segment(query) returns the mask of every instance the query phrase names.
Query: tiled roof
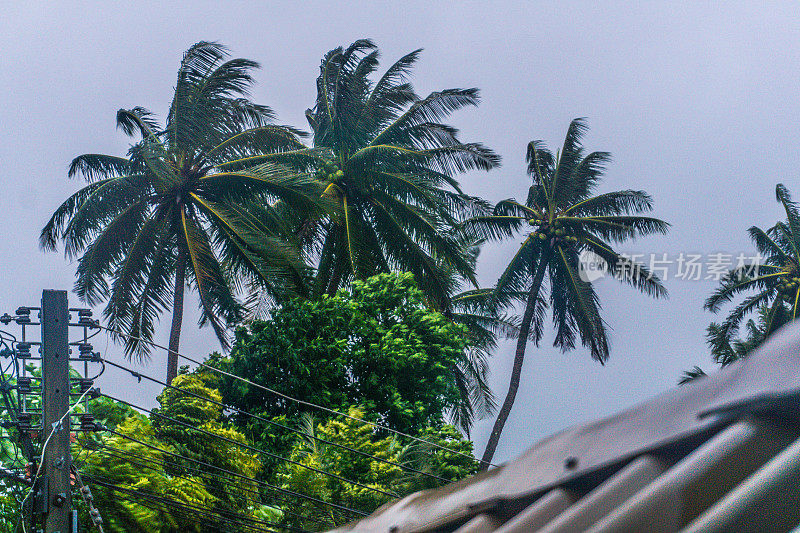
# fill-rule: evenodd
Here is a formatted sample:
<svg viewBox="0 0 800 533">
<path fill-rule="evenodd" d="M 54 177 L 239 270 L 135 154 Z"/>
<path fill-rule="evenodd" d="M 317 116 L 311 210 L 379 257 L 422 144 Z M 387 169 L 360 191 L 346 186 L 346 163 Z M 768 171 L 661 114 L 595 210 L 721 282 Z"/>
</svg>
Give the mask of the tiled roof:
<svg viewBox="0 0 800 533">
<path fill-rule="evenodd" d="M 379 532 L 404 533 L 437 531 L 465 533 L 560 532 L 756 532 L 791 531 L 800 520 L 800 326 L 792 324 L 746 359 L 608 418 L 569 429 L 541 441 L 517 459 L 466 480 L 434 490 L 419 492 L 383 506 L 370 516 L 336 530 L 343 532 Z"/>
</svg>

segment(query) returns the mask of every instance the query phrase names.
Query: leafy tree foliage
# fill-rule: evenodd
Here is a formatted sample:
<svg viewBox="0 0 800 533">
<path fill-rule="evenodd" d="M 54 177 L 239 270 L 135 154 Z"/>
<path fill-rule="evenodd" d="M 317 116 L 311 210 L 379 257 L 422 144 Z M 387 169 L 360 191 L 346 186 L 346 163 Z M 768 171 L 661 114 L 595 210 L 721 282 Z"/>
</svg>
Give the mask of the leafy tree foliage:
<svg viewBox="0 0 800 533">
<path fill-rule="evenodd" d="M 314 212 L 321 191 L 312 179 L 263 159 L 256 165 L 246 164 L 250 157 L 302 147 L 293 129 L 272 124 L 273 111 L 246 98 L 256 63 L 246 59 L 227 59 L 227 50 L 217 43 L 199 42 L 186 52 L 180 66 L 174 96 L 163 127 L 151 112 L 141 107 L 118 111 L 117 124 L 127 135 L 139 138 L 125 157 L 86 154 L 73 159 L 68 175 L 82 174 L 89 184 L 64 201 L 41 232 L 41 247 L 54 250 L 58 241 L 63 239 L 68 258 L 79 256 L 75 292 L 91 305 L 107 300 L 105 314 L 111 327 L 128 333 L 125 350 L 132 356 L 147 357 L 157 317 L 171 306 L 173 313 L 167 374 L 168 382 L 175 377 L 184 299 L 184 286 L 188 283 L 199 295 L 203 323 L 210 323 L 223 344 L 227 346 L 226 325 L 240 320 L 243 310 L 233 291 L 246 278 L 258 283 L 274 295 L 302 286 L 303 268 L 277 208 L 271 205 L 274 200 L 307 213 Z"/>
<path fill-rule="evenodd" d="M 242 434 L 224 424 L 220 408 L 198 398 L 189 397 L 173 389 L 167 389 L 158 398 L 160 405 L 148 419 L 120 403 L 105 399 L 93 406 L 93 411 L 106 425 L 125 435 L 133 436 L 151 447 L 112 434 L 83 437 L 92 441 L 79 443 L 91 451 L 82 451 L 76 446 L 74 453 L 86 480 L 91 485 L 108 530 L 120 532 L 169 532 L 188 531 L 208 533 L 219 531 L 213 520 L 200 520 L 191 508 L 200 508 L 217 516 L 246 516 L 256 520 L 269 513 L 259 501 L 257 489 L 254 484 L 232 476 L 221 479 L 216 471 L 198 468 L 196 464 L 178 459 L 155 448 L 201 461 L 246 477 L 254 477 L 261 468 L 256 456 L 241 448 L 189 428 L 195 427 L 237 442 L 247 442 Z M 220 393 L 204 385 L 196 376 L 181 374 L 174 381 L 174 385 L 202 397 L 219 401 Z M 179 510 L 150 499 L 149 495 L 172 500 L 188 507 Z M 121 487 L 122 491 L 105 488 L 92 480 Z M 158 415 L 167 416 L 185 424 L 189 427 L 164 419 Z M 229 524 L 227 531 L 238 531 L 237 527 Z"/>
<path fill-rule="evenodd" d="M 333 409 L 345 409 L 353 405 L 361 405 L 382 424 L 404 432 L 441 424 L 446 416 L 470 397 L 463 395 L 458 383 L 466 361 L 467 338 L 465 329 L 428 307 L 411 274 L 382 274 L 353 284 L 352 292 L 339 291 L 336 295 L 315 300 L 293 300 L 274 310 L 269 320 L 255 322 L 237 331 L 237 340 L 228 358 L 215 360 L 221 368 L 292 396 Z M 290 418 L 301 412 L 302 406 L 253 387 L 225 382 L 219 385 L 228 402 L 270 418 L 282 415 Z"/>
<path fill-rule="evenodd" d="M 425 428 L 418 434 L 428 441 L 469 456 L 468 457 L 428 446 L 407 444 L 395 436 L 377 438 L 371 426 L 346 417 L 335 417 L 322 424 L 315 424 L 313 418 L 306 416 L 304 420 L 307 434 L 362 452 L 357 453 L 310 438 L 296 438 L 290 457 L 302 465 L 323 469 L 349 479 L 356 479 L 373 488 L 402 495 L 439 485 L 443 482 L 424 475 L 407 471 L 397 466 L 365 457 L 363 453 L 397 464 L 403 464 L 454 482 L 476 472 L 478 463 L 471 459 L 472 443 L 467 440 L 452 426 L 447 425 L 435 428 Z M 304 494 L 314 494 L 326 501 L 354 509 L 372 510 L 389 501 L 391 497 L 360 487 L 356 487 L 332 478 L 317 475 L 300 466 L 286 463 L 279 468 L 278 478 L 284 487 Z M 308 528 L 322 520 L 338 526 L 352 520 L 352 516 L 332 508 L 297 498 L 290 505 L 296 514 L 286 517 L 288 524 Z M 362 419 L 369 415 L 362 409 L 351 407 L 348 412 L 351 417 Z"/>
<path fill-rule="evenodd" d="M 408 80 L 421 50 L 409 53 L 390 66 L 380 77 L 372 78 L 379 66 L 379 55 L 376 45 L 371 40 L 358 40 L 346 48 L 335 48 L 323 57 L 318 78 L 316 103 L 305 113 L 313 133 L 313 158 L 306 149 L 283 153 L 285 160 L 297 161 L 299 155 L 305 167 L 315 171 L 327 197 L 339 207 L 333 215 L 316 221 L 306 220 L 300 230 L 310 252 L 318 263 L 315 291 L 332 295 L 351 279 L 362 280 L 378 273 L 393 270 L 412 272 L 432 305 L 443 310 L 452 291 L 450 272 L 474 282 L 474 270 L 469 260 L 469 247 L 453 227 L 464 213 L 485 207 L 483 201 L 463 195 L 454 175 L 472 169 L 488 170 L 499 165 L 499 157 L 481 144 L 461 142 L 456 129 L 440 122 L 453 112 L 464 107 L 478 105 L 478 89 L 450 89 L 434 92 L 424 98 L 417 95 Z"/>
<path fill-rule="evenodd" d="M 748 233 L 760 256 L 759 263 L 745 264 L 731 270 L 721 280 L 719 286 L 705 302 L 705 308 L 716 313 L 741 294 L 749 294 L 733 308 L 722 322 L 713 322 L 708 326 L 706 338 L 714 361 L 724 367 L 744 357 L 760 345 L 779 328 L 797 318 L 800 307 L 800 233 L 800 211 L 784 184 L 777 184 L 775 197 L 785 210 L 786 219 L 765 230 L 755 226 L 749 228 Z M 698 366 L 687 372 L 678 381 L 682 384 L 706 375 Z M 758 316 L 754 318 L 746 318 L 753 312 Z M 744 335 L 739 334 L 744 324 Z"/>
<path fill-rule="evenodd" d="M 748 231 L 762 259 L 760 264 L 747 264 L 732 270 L 722 279 L 718 288 L 706 301 L 705 308 L 716 313 L 722 306 L 741 294 L 752 293 L 735 306 L 723 322 L 710 326 L 708 338 L 715 356 L 722 362 L 727 361 L 736 355 L 736 337 L 743 321 L 749 314 L 760 309 L 766 309 L 762 324 L 752 326 L 762 330 L 761 337 L 766 338 L 788 321 L 796 319 L 800 310 L 800 211 L 784 184 L 777 184 L 776 197 L 786 212 L 787 219 L 766 230 L 753 226 Z M 739 347 L 747 348 L 748 344 Z"/>
<path fill-rule="evenodd" d="M 529 228 L 521 246 L 496 284 L 494 296 L 497 305 L 502 306 L 518 301 L 525 304 L 508 392 L 499 412 L 483 457 L 487 465 L 491 460 L 518 391 L 527 342 L 532 339 L 537 344 L 542 337 L 547 310 L 551 310 L 556 333 L 553 345 L 565 351 L 573 349 L 577 340 L 590 349 L 591 356 L 602 363 L 610 355 L 606 325 L 601 316 L 598 296 L 590 282 L 582 280 L 579 274 L 579 254 L 590 251 L 605 261 L 614 277 L 651 296 L 664 297 L 667 293 L 659 279 L 640 264 L 634 264 L 615 250 L 611 244 L 654 233 L 665 233 L 669 225 L 660 220 L 639 215 L 652 208 L 652 198 L 643 191 L 627 190 L 597 194 L 596 189 L 611 155 L 605 152 L 586 153 L 580 140 L 588 128 L 582 118 L 571 121 L 562 149 L 554 154 L 539 141 L 529 143 L 527 151 L 528 170 L 532 183 L 524 203 L 511 199 L 499 202 L 491 215 L 474 217 L 466 222 L 466 228 L 476 236 L 488 239 L 499 239 L 515 235 L 525 227 Z"/>
</svg>

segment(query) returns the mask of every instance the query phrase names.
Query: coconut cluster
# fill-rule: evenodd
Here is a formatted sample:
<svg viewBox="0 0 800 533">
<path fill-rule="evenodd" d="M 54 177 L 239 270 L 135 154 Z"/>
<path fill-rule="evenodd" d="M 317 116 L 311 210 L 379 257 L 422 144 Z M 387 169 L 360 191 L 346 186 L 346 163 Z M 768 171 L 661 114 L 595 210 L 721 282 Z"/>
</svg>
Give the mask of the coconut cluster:
<svg viewBox="0 0 800 533">
<path fill-rule="evenodd" d="M 333 160 L 328 160 L 316 171 L 316 178 L 321 181 L 328 182 L 334 182 L 340 179 L 344 176 L 344 173 Z"/>
<path fill-rule="evenodd" d="M 777 286 L 777 289 L 780 295 L 785 299 L 793 299 L 797 293 L 798 286 L 800 286 L 800 277 L 789 274 L 781 279 Z"/>
<path fill-rule="evenodd" d="M 550 239 L 555 244 L 560 242 L 573 243 L 578 243 L 578 238 L 571 234 L 570 229 L 564 226 L 564 224 L 557 218 L 550 223 L 545 215 L 541 214 L 537 214 L 533 218 L 529 219 L 530 226 L 538 226 L 537 230 L 532 234 L 537 238 L 543 241 Z"/>
</svg>

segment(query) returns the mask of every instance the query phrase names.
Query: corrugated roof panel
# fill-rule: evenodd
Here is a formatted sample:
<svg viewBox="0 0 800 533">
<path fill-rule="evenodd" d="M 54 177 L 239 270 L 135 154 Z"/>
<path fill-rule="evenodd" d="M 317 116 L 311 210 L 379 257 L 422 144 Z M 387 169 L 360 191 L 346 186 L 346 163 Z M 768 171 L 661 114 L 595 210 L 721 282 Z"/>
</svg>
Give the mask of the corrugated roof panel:
<svg viewBox="0 0 800 533">
<path fill-rule="evenodd" d="M 791 325 L 744 360 L 696 382 L 674 390 L 604 420 L 569 429 L 540 442 L 516 460 L 466 480 L 434 490 L 420 492 L 384 506 L 370 516 L 336 530 L 397 533 L 447 532 L 472 533 L 537 531 L 541 533 L 566 533 L 575 531 L 656 533 L 684 531 L 701 532 L 791 531 L 800 520 L 800 382 L 800 325 Z"/>
</svg>

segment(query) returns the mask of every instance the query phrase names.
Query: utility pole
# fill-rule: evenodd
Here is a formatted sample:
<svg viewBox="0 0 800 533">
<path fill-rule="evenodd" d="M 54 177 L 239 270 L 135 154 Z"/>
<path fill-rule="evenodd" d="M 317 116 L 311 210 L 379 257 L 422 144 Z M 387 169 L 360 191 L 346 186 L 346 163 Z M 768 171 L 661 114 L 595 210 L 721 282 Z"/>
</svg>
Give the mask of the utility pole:
<svg viewBox="0 0 800 533">
<path fill-rule="evenodd" d="M 42 419 L 41 444 L 46 447 L 43 451 L 41 459 L 42 476 L 39 485 L 39 511 L 43 513 L 44 533 L 77 533 L 70 530 L 72 505 L 70 483 L 71 464 L 70 443 L 71 420 L 67 414 L 70 407 L 70 381 L 69 376 L 70 360 L 68 333 L 69 315 L 66 291 L 45 290 L 42 297 L 41 310 L 42 365 Z"/>
</svg>

